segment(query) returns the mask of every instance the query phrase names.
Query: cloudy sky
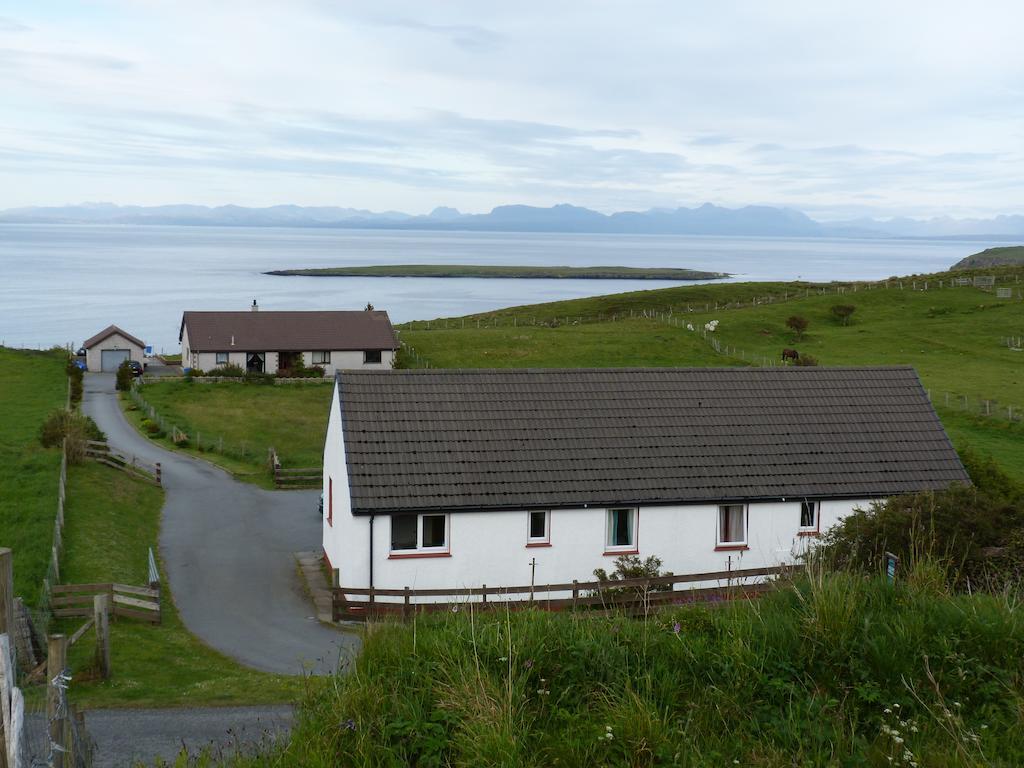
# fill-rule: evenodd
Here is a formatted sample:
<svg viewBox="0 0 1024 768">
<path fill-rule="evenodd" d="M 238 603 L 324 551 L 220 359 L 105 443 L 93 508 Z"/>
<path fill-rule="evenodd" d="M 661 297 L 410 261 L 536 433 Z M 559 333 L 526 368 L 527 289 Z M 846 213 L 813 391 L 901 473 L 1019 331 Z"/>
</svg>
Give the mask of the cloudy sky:
<svg viewBox="0 0 1024 768">
<path fill-rule="evenodd" d="M 966 216 L 1024 212 L 1024 5 L 1019 2 L 762 1 L 668 2 L 348 2 L 236 0 L 0 0 L 0 207 L 78 202 L 332 205 L 425 212 L 442 203 L 475 213 L 509 201 L 541 205 L 569 202 L 605 211 L 714 202 L 731 206 L 753 203 L 794 206 L 822 219 L 861 215 Z"/>
</svg>

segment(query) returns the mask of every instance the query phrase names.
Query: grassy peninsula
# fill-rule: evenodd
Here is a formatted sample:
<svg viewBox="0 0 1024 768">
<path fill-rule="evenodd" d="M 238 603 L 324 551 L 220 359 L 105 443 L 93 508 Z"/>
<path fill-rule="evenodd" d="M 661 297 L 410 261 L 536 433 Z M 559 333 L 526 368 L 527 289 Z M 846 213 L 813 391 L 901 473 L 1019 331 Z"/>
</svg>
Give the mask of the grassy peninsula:
<svg viewBox="0 0 1024 768">
<path fill-rule="evenodd" d="M 276 270 L 265 273 L 270 275 L 289 276 L 358 277 L 506 278 L 557 279 L 631 279 L 685 281 L 726 278 L 729 274 L 679 268 L 655 268 L 604 266 L 581 267 L 555 266 L 445 265 L 388 265 Z"/>
</svg>

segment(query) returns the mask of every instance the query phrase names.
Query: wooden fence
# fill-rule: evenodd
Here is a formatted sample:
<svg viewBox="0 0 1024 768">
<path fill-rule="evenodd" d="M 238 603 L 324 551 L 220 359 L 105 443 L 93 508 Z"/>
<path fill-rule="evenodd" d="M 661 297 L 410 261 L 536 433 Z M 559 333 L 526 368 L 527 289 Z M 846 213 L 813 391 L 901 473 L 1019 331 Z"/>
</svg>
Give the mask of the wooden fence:
<svg viewBox="0 0 1024 768">
<path fill-rule="evenodd" d="M 547 610 L 572 610 L 585 609 L 593 613 L 622 612 L 634 614 L 646 612 L 653 607 L 753 597 L 771 588 L 772 582 L 764 579 L 788 575 L 798 570 L 799 566 L 768 567 L 609 581 L 572 582 L 557 584 L 489 587 L 485 584 L 478 588 L 398 589 L 363 588 L 338 586 L 333 589 L 333 621 L 360 621 L 392 616 L 407 619 L 414 613 L 454 610 L 471 603 L 475 610 L 536 607 Z M 717 581 L 716 586 L 675 589 L 676 585 Z M 552 593 L 571 596 L 551 597 Z M 381 597 L 398 599 L 379 601 Z M 431 598 L 428 602 L 416 598 Z M 351 595 L 362 599 L 350 600 Z"/>
<path fill-rule="evenodd" d="M 323 482 L 323 470 L 319 467 L 297 468 L 282 468 L 280 461 L 275 449 L 271 447 L 268 451 L 268 462 L 274 477 L 275 487 L 280 489 L 285 488 L 308 488 L 321 487 Z"/>
<path fill-rule="evenodd" d="M 160 463 L 150 463 L 139 460 L 136 456 L 123 453 L 111 447 L 105 442 L 88 440 L 86 451 L 87 457 L 105 465 L 122 471 L 144 481 L 151 482 L 158 486 L 162 486 L 162 469 Z"/>
<path fill-rule="evenodd" d="M 113 583 L 58 585 L 51 587 L 52 593 L 51 603 L 53 615 L 57 617 L 93 617 L 94 597 L 99 594 L 108 596 L 112 614 L 116 617 L 128 617 L 159 624 L 162 619 L 160 592 L 159 588 L 133 586 Z"/>
</svg>

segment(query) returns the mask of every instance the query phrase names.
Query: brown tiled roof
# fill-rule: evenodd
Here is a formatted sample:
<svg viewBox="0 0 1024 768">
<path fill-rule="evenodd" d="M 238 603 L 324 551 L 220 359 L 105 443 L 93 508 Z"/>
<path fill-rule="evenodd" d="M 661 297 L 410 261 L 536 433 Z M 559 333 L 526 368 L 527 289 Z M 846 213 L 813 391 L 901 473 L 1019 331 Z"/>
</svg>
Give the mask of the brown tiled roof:
<svg viewBox="0 0 1024 768">
<path fill-rule="evenodd" d="M 397 349 L 398 345 L 394 330 L 386 311 L 185 311 L 183 315 L 179 341 L 187 326 L 190 348 L 196 352 L 237 351 L 311 351 Z"/>
<path fill-rule="evenodd" d="M 345 372 L 337 374 L 353 510 L 357 514 L 406 511 L 514 509 L 811 498 L 870 498 L 938 488 L 969 479 L 916 375 L 910 367 L 846 368 L 790 368 L 517 370 Z"/>
<path fill-rule="evenodd" d="M 126 339 L 139 346 L 144 348 L 146 346 L 144 342 L 136 337 L 126 332 L 115 325 L 111 325 L 82 343 L 83 348 L 90 348 L 114 334 L 119 334 Z"/>
</svg>

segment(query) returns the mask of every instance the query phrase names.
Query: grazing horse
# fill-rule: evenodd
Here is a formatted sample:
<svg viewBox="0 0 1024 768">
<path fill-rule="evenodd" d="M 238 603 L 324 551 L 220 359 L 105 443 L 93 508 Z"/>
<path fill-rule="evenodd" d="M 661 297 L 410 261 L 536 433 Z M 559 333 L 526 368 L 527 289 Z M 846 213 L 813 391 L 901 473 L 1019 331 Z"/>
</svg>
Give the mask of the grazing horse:
<svg viewBox="0 0 1024 768">
<path fill-rule="evenodd" d="M 797 350 L 793 349 L 785 348 L 782 352 L 782 362 L 786 362 L 787 360 L 791 360 L 796 363 L 799 359 L 799 354 Z"/>
</svg>

